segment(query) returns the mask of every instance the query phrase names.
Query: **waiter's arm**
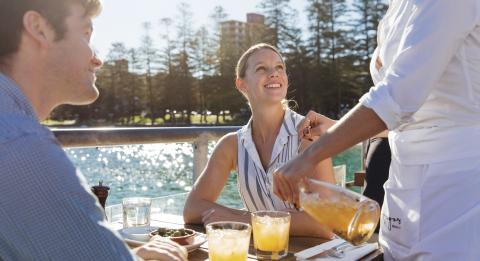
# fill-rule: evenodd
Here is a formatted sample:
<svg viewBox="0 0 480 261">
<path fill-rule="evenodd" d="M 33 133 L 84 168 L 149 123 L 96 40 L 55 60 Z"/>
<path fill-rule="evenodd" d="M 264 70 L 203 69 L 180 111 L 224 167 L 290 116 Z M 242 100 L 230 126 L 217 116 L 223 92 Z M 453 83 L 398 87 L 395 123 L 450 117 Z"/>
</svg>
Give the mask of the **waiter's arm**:
<svg viewBox="0 0 480 261">
<path fill-rule="evenodd" d="M 291 161 L 275 172 L 274 177 L 274 192 L 284 200 L 291 202 L 294 201 L 298 203 L 298 199 L 293 197 L 297 197 L 298 193 L 298 189 L 296 185 L 302 177 L 309 177 L 313 173 L 314 164 L 320 161 L 338 153 L 366 139 L 387 129 L 385 124 L 377 114 L 373 110 L 359 104 L 337 122 L 322 135 L 320 139 L 315 142 L 298 157 Z M 295 173 L 295 175 L 282 175 L 286 173 Z"/>
<path fill-rule="evenodd" d="M 468 34 L 479 24 L 479 18 L 476 11 L 480 6 L 477 0 L 463 0 L 460 5 L 457 1 L 445 0 L 425 0 L 416 2 L 416 12 L 409 14 L 408 21 L 403 30 L 396 31 L 400 35 L 398 46 L 391 55 L 396 58 L 390 63 L 384 64 L 386 72 L 384 79 L 378 83 L 365 95 L 360 100 L 360 104 L 330 129 L 300 157 L 287 164 L 274 173 L 274 192 L 282 198 L 291 200 L 297 196 L 297 184 L 301 177 L 311 172 L 311 165 L 326 157 L 330 157 L 361 140 L 373 136 L 386 128 L 392 130 L 410 122 L 413 115 L 423 104 Z"/>
</svg>

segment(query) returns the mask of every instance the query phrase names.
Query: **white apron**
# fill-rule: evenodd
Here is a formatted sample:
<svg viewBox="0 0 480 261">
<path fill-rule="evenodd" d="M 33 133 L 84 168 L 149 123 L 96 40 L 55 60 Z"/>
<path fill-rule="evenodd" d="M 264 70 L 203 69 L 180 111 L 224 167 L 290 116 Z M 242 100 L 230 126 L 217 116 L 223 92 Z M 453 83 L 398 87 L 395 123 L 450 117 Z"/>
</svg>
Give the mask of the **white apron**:
<svg viewBox="0 0 480 261">
<path fill-rule="evenodd" d="M 480 260 L 480 126 L 446 130 L 412 130 L 401 132 L 390 132 L 389 137 L 392 150 L 392 159 L 389 178 L 385 185 L 385 199 L 382 207 L 380 241 L 385 253 L 384 260 Z"/>
</svg>

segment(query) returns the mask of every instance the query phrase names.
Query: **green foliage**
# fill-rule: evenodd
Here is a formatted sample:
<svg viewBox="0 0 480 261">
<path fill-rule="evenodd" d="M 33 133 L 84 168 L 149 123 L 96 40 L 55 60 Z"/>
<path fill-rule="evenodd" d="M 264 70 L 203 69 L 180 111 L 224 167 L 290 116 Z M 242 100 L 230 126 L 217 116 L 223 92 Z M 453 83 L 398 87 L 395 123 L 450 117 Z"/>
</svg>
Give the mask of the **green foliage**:
<svg viewBox="0 0 480 261">
<path fill-rule="evenodd" d="M 140 47 L 128 49 L 123 43 L 113 43 L 103 67 L 97 75 L 97 85 L 101 94 L 94 104 L 82 107 L 62 106 L 51 115 L 51 122 L 73 121 L 77 125 L 164 125 L 221 124 L 227 121 L 225 117 L 230 117 L 233 124 L 242 124 L 250 113 L 245 99 L 235 88 L 235 66 L 240 55 L 251 44 L 263 41 L 269 42 L 279 47 L 286 61 L 290 84 L 287 98 L 297 101 L 299 113 L 305 113 L 314 110 L 336 119 L 357 103 L 358 99 L 372 84 L 368 71 L 370 57 L 376 45 L 376 28 L 387 7 L 384 0 L 306 0 L 306 13 L 308 20 L 307 32 L 299 28 L 298 13 L 290 4 L 290 0 L 262 0 L 259 7 L 265 17 L 266 26 L 246 25 L 245 40 L 235 43 L 228 37 L 222 26 L 227 20 L 228 15 L 221 6 L 214 7 L 211 17 L 213 25 L 195 28 L 191 21 L 192 13 L 188 4 L 180 4 L 176 18 L 162 18 L 158 23 L 163 44 L 160 50 L 153 40 L 154 25 L 148 22 L 144 24 Z"/>
</svg>

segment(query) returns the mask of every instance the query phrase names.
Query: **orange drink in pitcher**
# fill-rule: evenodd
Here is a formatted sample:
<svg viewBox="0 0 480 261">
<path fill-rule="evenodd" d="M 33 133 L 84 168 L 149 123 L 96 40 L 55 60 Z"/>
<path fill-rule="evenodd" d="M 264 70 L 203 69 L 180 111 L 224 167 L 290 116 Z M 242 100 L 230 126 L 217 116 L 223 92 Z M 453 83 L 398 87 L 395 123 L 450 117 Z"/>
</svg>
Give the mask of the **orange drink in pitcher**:
<svg viewBox="0 0 480 261">
<path fill-rule="evenodd" d="M 312 179 L 307 179 L 302 186 L 300 190 L 300 199 L 301 207 L 311 216 L 317 221 L 330 229 L 338 236 L 354 245 L 358 245 L 367 241 L 372 235 L 379 221 L 380 211 L 378 203 L 364 196 L 354 192 L 329 183 Z"/>
</svg>

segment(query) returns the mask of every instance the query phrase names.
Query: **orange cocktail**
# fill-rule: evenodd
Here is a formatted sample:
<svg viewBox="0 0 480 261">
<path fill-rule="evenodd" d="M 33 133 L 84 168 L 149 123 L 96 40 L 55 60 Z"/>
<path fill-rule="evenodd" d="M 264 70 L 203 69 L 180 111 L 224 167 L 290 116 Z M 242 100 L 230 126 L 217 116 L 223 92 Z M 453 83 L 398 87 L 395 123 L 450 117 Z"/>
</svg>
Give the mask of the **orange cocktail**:
<svg viewBox="0 0 480 261">
<path fill-rule="evenodd" d="M 258 259 L 270 259 L 274 260 L 279 259 L 287 255 L 288 251 L 288 245 L 290 222 L 290 215 L 288 212 L 276 211 L 260 211 L 252 213 L 252 226 L 254 241 L 254 245 Z"/>
<path fill-rule="evenodd" d="M 247 224 L 238 222 L 216 222 L 206 225 L 209 253 L 209 260 L 214 261 L 243 261 L 247 260 L 248 251 L 250 242 L 251 226 Z"/>
<path fill-rule="evenodd" d="M 300 198 L 301 205 L 304 210 L 317 221 L 331 229 L 333 233 L 354 245 L 358 245 L 367 241 L 373 233 L 378 223 L 380 214 L 380 209 L 378 203 L 362 195 L 334 185 L 320 181 L 310 179 L 306 181 L 301 189 Z"/>
</svg>

